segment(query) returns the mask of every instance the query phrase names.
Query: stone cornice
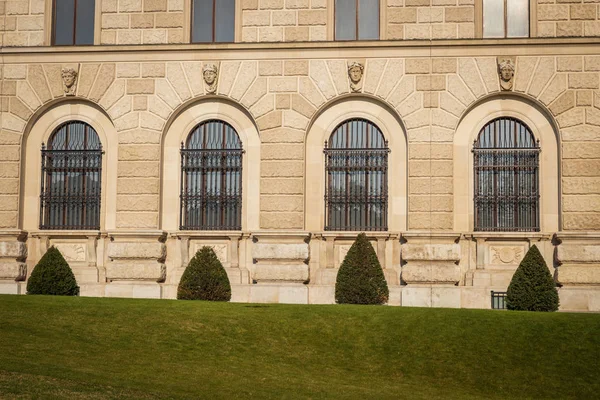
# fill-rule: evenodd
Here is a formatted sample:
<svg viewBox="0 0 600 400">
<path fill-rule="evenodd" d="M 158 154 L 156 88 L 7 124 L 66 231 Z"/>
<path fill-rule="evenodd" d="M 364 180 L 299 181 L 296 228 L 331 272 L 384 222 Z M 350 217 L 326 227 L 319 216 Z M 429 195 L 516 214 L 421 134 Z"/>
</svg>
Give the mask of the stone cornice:
<svg viewBox="0 0 600 400">
<path fill-rule="evenodd" d="M 67 62 L 132 62 L 155 61 L 239 60 L 328 58 L 409 57 L 443 57 L 508 55 L 519 56 L 560 55 L 600 55 L 600 38 L 547 38 L 543 39 L 514 39 L 492 40 L 488 39 L 456 40 L 439 40 L 340 42 L 272 43 L 198 44 L 117 46 L 40 47 L 0 48 L 0 57 L 4 63 Z"/>
</svg>

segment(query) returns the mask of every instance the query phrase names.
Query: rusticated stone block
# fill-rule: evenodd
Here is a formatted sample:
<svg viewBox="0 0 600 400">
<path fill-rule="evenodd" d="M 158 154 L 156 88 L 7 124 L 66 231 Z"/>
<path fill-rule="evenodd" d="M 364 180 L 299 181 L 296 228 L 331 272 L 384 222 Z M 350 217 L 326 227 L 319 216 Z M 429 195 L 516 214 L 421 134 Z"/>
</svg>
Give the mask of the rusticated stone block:
<svg viewBox="0 0 600 400">
<path fill-rule="evenodd" d="M 456 284 L 460 279 L 460 266 L 450 263 L 434 263 L 430 264 L 422 263 L 410 263 L 402 268 L 401 279 L 408 284 L 422 284 L 426 283 L 431 284 Z"/>
<path fill-rule="evenodd" d="M 26 263 L 14 262 L 9 263 L 0 263 L 0 280 L 11 280 L 20 281 L 26 279 L 27 267 Z"/>
<path fill-rule="evenodd" d="M 557 254 L 556 252 L 557 260 L 561 263 L 600 263 L 600 244 L 579 244 L 570 243 L 566 244 L 562 244 L 557 247 Z"/>
<path fill-rule="evenodd" d="M 165 258 L 166 254 L 166 247 L 164 243 L 157 242 L 155 243 L 120 242 L 110 242 L 108 249 L 108 256 L 111 260 L 120 259 L 154 259 L 161 260 Z"/>
<path fill-rule="evenodd" d="M 560 284 L 565 285 L 595 285 L 600 284 L 600 266 L 594 265 L 576 265 L 572 266 L 562 266 L 557 269 L 557 279 Z"/>
<path fill-rule="evenodd" d="M 155 262 L 150 262 L 146 263 L 109 263 L 106 269 L 106 278 L 110 280 L 136 280 L 159 281 L 164 281 L 166 274 L 166 268 L 164 264 Z"/>
<path fill-rule="evenodd" d="M 255 268 L 253 279 L 259 282 L 270 281 L 304 282 L 309 279 L 309 275 L 308 266 L 304 264 L 280 265 L 274 265 L 268 264 L 264 265 L 258 264 Z"/>
<path fill-rule="evenodd" d="M 309 252 L 308 244 L 304 243 L 255 243 L 252 247 L 252 258 L 259 260 L 270 260 L 274 259 L 281 260 L 304 260 L 308 258 Z"/>
<path fill-rule="evenodd" d="M 460 261 L 460 244 L 433 244 L 435 243 L 414 244 L 406 243 L 401 245 L 401 256 L 404 261 L 415 260 L 442 261 Z"/>
<path fill-rule="evenodd" d="M 25 243 L 16 241 L 5 241 L 0 243 L 0 257 L 20 259 L 23 259 L 27 257 L 27 247 Z"/>
</svg>

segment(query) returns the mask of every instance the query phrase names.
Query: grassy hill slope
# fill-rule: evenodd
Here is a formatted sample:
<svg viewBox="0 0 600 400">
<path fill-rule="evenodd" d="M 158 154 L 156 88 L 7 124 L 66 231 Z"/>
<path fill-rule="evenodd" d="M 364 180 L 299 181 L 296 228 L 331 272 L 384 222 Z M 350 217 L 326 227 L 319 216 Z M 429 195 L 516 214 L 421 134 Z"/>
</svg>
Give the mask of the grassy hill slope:
<svg viewBox="0 0 600 400">
<path fill-rule="evenodd" d="M 121 299 L 67 298 L 36 296 L 0 296 L 0 398 L 73 398 L 96 399 L 131 398 L 163 399 L 168 398 L 368 398 L 455 399 L 596 398 L 600 392 L 600 314 L 539 313 L 362 306 L 313 306 L 267 305 Z"/>
</svg>

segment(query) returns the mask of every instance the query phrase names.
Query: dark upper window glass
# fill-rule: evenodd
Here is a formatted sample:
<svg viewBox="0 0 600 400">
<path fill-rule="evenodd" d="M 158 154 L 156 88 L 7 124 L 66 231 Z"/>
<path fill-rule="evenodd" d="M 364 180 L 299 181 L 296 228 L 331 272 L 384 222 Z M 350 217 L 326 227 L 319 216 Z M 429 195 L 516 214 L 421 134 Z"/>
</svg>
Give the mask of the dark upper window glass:
<svg viewBox="0 0 600 400">
<path fill-rule="evenodd" d="M 529 0 L 483 0 L 483 38 L 490 38 L 525 37 L 529 37 Z"/>
<path fill-rule="evenodd" d="M 379 39 L 379 14 L 380 0 L 335 0 L 335 40 L 374 40 Z"/>
<path fill-rule="evenodd" d="M 235 0 L 192 0 L 192 42 L 196 43 L 211 42 L 234 42 L 235 22 Z"/>
<path fill-rule="evenodd" d="M 378 127 L 369 121 L 362 119 L 352 119 L 344 122 L 337 127 L 325 144 L 326 193 L 325 198 L 326 219 L 325 230 L 346 231 L 382 231 L 387 230 L 388 185 L 387 180 L 388 156 L 389 151 L 386 140 Z"/>
<path fill-rule="evenodd" d="M 90 45 L 94 43 L 95 4 L 95 0 L 54 0 L 53 37 L 53 45 Z"/>
<path fill-rule="evenodd" d="M 67 229 L 71 230 L 92 229 L 100 229 L 100 223 L 102 148 L 99 138 L 95 130 L 88 124 L 78 121 L 70 121 L 57 128 L 50 138 L 47 148 L 42 146 L 42 176 L 40 222 L 40 229 Z"/>
<path fill-rule="evenodd" d="M 242 185 L 242 145 L 236 130 L 230 125 L 220 120 L 210 120 L 202 123 L 192 130 L 181 150 L 182 163 L 181 209 L 180 230 L 241 230 Z"/>
<path fill-rule="evenodd" d="M 539 156 L 540 148 L 529 128 L 522 122 L 513 118 L 499 118 L 490 122 L 481 130 L 473 148 L 474 158 L 474 195 L 475 231 L 498 231 L 502 232 L 527 231 L 539 231 Z"/>
</svg>

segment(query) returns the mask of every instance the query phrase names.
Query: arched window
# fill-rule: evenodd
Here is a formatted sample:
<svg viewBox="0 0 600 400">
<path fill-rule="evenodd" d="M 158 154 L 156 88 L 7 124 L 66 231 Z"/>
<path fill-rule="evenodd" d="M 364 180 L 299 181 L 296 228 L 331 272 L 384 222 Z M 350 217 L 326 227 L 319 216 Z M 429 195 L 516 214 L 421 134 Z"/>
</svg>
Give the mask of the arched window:
<svg viewBox="0 0 600 400">
<path fill-rule="evenodd" d="M 181 154 L 182 165 L 181 176 L 181 207 L 180 230 L 241 230 L 242 184 L 242 145 L 236 130 L 230 125 L 220 120 L 210 120 L 197 125 L 188 136 L 186 143 L 182 143 Z"/>
<path fill-rule="evenodd" d="M 50 137 L 47 148 L 42 144 L 42 168 L 40 222 L 40 229 L 66 229 L 73 230 L 100 229 L 101 181 L 102 155 L 102 146 L 97 133 L 90 125 L 80 121 L 70 121 L 58 127 Z"/>
<path fill-rule="evenodd" d="M 326 220 L 325 229 L 336 231 L 387 231 L 388 188 L 387 177 L 389 151 L 387 142 L 380 130 L 375 124 L 363 119 L 352 119 L 344 122 L 337 127 L 325 144 L 325 165 L 327 178 L 325 192 Z"/>
<path fill-rule="evenodd" d="M 484 126 L 474 144 L 474 181 L 475 231 L 492 231 L 507 232 L 540 230 L 539 215 L 539 158 L 540 148 L 529 128 L 522 122 L 513 118 L 496 118 Z"/>
</svg>

